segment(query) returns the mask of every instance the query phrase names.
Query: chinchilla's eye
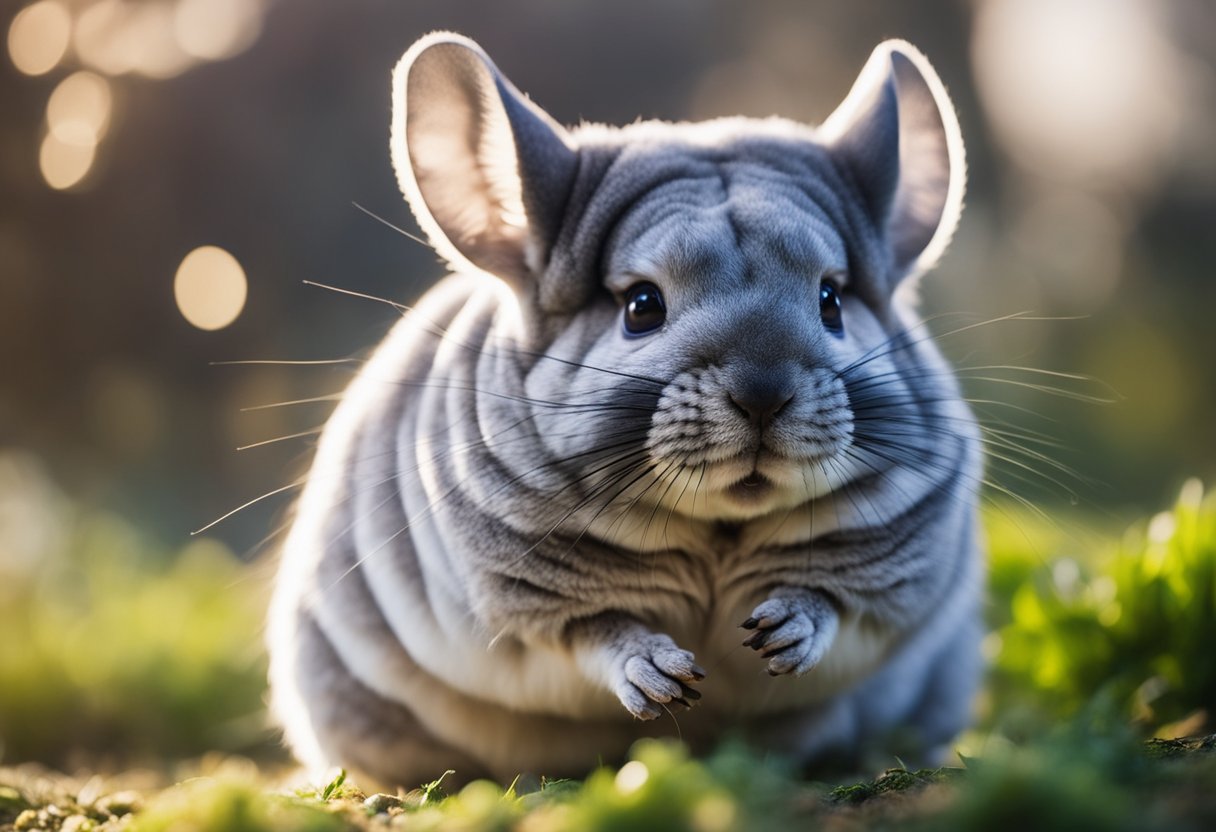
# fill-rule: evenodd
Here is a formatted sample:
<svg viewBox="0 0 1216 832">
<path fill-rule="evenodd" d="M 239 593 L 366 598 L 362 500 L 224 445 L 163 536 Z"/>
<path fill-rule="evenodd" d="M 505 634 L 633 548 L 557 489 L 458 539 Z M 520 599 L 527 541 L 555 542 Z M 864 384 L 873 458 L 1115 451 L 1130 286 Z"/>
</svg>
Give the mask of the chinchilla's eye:
<svg viewBox="0 0 1216 832">
<path fill-rule="evenodd" d="M 635 336 L 649 334 L 662 326 L 666 317 L 666 307 L 659 289 L 653 283 L 641 282 L 630 287 L 626 293 L 623 322 L 626 333 Z"/>
<path fill-rule="evenodd" d="M 843 337 L 843 326 L 841 300 L 838 287 L 832 279 L 826 278 L 820 283 L 819 296 L 819 305 L 821 319 L 828 331 L 839 337 Z"/>
</svg>

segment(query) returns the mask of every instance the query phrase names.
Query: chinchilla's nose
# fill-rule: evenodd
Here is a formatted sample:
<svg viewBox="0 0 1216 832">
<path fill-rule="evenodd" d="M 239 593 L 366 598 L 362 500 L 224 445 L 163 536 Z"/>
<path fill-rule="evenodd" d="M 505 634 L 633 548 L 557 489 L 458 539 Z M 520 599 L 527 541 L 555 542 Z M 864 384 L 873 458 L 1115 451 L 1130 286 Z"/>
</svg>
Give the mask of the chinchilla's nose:
<svg viewBox="0 0 1216 832">
<path fill-rule="evenodd" d="M 752 423 L 763 428 L 785 408 L 794 397 L 795 391 L 792 374 L 781 368 L 768 368 L 728 386 L 726 393 L 729 401 L 735 409 Z"/>
</svg>

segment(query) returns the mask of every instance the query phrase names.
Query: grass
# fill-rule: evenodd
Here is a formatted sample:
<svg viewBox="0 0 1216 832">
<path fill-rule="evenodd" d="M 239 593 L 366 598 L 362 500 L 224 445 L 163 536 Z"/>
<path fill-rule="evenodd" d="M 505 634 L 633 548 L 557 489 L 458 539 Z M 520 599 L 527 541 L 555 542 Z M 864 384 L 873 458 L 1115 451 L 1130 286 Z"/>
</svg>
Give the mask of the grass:
<svg viewBox="0 0 1216 832">
<path fill-rule="evenodd" d="M 1039 561 L 1018 548 L 1015 534 L 994 534 L 992 555 L 993 629 L 988 645 L 995 660 L 989 686 L 992 712 L 1008 722 L 1029 717 L 1036 724 L 1071 717 L 1098 696 L 1105 697 L 1144 731 L 1168 734 L 1202 729 L 1216 710 L 1216 666 L 1211 639 L 1216 632 L 1216 499 L 1205 497 L 1198 481 L 1187 482 L 1173 508 L 1131 528 L 1117 541 Z"/>
<path fill-rule="evenodd" d="M 796 828 L 937 830 L 1100 830 L 1139 832 L 1211 829 L 1216 822 L 1216 736 L 1187 744 L 1173 742 L 1163 755 L 1159 744 L 1143 745 L 1125 732 L 1116 737 L 1081 720 L 1033 745 L 1003 749 L 959 768 L 918 771 L 891 769 L 874 780 L 834 788 L 800 781 L 791 773 L 737 747 L 727 747 L 705 760 L 692 759 L 678 742 L 640 741 L 625 766 L 593 772 L 585 781 L 541 783 L 528 791 L 479 780 L 448 796 L 437 783 L 407 793 L 366 795 L 340 774 L 329 783 L 294 791 L 274 787 L 247 764 L 238 763 L 153 793 L 148 798 L 68 782 L 48 790 L 46 776 L 22 770 L 0 770 L 0 800 L 0 827 L 27 830 L 124 830 L 128 832 L 272 832 L 279 830 L 310 832 L 389 829 L 455 832 L 624 832 L 637 829 L 670 832 L 734 832 Z"/>
<path fill-rule="evenodd" d="M 808 782 L 778 762 L 733 745 L 698 760 L 677 743 L 642 742 L 621 769 L 600 769 L 581 781 L 498 784 L 478 782 L 447 795 L 443 780 L 393 795 L 368 795 L 344 778 L 296 789 L 280 775 L 283 759 L 263 721 L 265 664 L 259 645 L 266 584 L 217 543 L 196 540 L 180 552 L 163 552 L 113 516 L 63 508 L 44 519 L 63 534 L 32 535 L 42 548 L 18 557 L 12 540 L 0 537 L 0 762 L 22 764 L 0 771 L 0 829 L 115 830 L 516 830 L 523 832 L 654 829 L 699 832 L 764 829 L 985 829 L 1198 830 L 1216 828 L 1216 737 L 1186 742 L 1171 737 L 1212 730 L 1207 716 L 1216 712 L 1216 665 L 1210 643 L 1216 631 L 1216 501 L 1189 482 L 1173 507 L 1119 535 L 1067 534 L 1056 524 L 1008 507 L 990 513 L 990 676 L 978 729 L 960 740 L 962 767 L 915 771 L 895 767 L 876 779 L 834 784 Z M 71 778 L 35 764 L 91 773 Z"/>
<path fill-rule="evenodd" d="M 42 762 L 63 767 L 84 763 L 114 767 L 196 755 L 205 751 L 246 752 L 273 749 L 275 742 L 264 717 L 265 662 L 259 639 L 264 613 L 263 585 L 220 544 L 202 539 L 169 556 L 148 545 L 129 525 L 107 514 L 56 517 L 67 531 L 59 545 L 37 554 L 0 591 L 0 759 Z"/>
</svg>

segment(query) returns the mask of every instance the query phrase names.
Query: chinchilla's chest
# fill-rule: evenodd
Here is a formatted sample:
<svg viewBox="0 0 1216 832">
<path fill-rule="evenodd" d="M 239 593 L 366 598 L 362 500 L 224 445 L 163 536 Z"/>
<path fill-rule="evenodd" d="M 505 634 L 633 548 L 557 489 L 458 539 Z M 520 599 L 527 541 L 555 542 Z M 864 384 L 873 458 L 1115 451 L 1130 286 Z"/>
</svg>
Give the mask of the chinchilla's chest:
<svg viewBox="0 0 1216 832">
<path fill-rule="evenodd" d="M 764 553 L 751 553 L 746 557 L 702 558 L 687 556 L 688 564 L 678 571 L 680 590 L 657 595 L 647 610 L 638 612 L 653 621 L 656 631 L 664 632 L 693 651 L 708 674 L 700 688 L 709 709 L 740 716 L 777 712 L 829 700 L 874 672 L 896 649 L 902 637 L 897 629 L 865 616 L 849 613 L 843 614 L 833 646 L 821 662 L 804 675 L 773 679 L 754 650 L 743 644 L 753 633 L 741 626 L 758 602 L 766 598 L 775 576 L 763 566 Z"/>
</svg>

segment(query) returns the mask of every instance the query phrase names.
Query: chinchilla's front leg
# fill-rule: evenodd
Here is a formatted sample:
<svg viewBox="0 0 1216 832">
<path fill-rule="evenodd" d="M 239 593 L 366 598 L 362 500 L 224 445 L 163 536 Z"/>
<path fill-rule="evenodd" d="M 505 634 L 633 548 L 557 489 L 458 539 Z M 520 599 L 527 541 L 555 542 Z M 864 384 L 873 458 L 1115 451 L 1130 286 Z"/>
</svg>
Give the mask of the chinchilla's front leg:
<svg viewBox="0 0 1216 832">
<path fill-rule="evenodd" d="M 748 619 L 741 624 L 742 628 L 754 631 L 743 643 L 768 659 L 767 669 L 770 675 L 803 674 L 819 663 L 833 644 L 839 627 L 839 614 L 833 601 L 822 591 L 799 588 L 781 588 L 774 591 L 767 600 L 757 606 Z"/>
<path fill-rule="evenodd" d="M 611 690 L 631 714 L 642 721 L 660 717 L 671 706 L 691 707 L 691 703 L 701 697 L 701 693 L 691 686 L 705 678 L 705 671 L 696 664 L 692 653 L 679 647 L 669 636 L 654 632 L 628 614 L 611 612 L 573 622 L 567 629 L 567 637 L 580 667 L 587 676 Z"/>
</svg>

